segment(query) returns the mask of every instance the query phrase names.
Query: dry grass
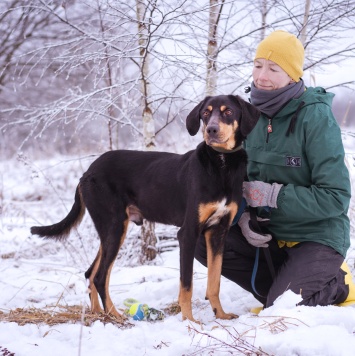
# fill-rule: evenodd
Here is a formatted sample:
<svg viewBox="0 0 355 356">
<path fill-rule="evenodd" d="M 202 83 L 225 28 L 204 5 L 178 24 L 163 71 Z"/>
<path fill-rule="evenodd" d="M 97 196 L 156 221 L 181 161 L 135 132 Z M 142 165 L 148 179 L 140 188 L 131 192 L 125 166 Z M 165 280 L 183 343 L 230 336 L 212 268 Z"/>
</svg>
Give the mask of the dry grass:
<svg viewBox="0 0 355 356">
<path fill-rule="evenodd" d="M 163 309 L 164 314 L 167 315 L 176 315 L 180 313 L 181 311 L 181 309 L 178 303 L 177 302 L 173 302 Z"/>
<path fill-rule="evenodd" d="M 8 312 L 4 312 L 0 310 L 0 322 L 14 322 L 22 326 L 28 324 L 45 324 L 50 326 L 69 323 L 81 323 L 86 326 L 91 326 L 94 322 L 99 321 L 105 324 L 110 323 L 117 326 L 122 329 L 133 327 L 135 324 L 130 323 L 128 319 L 118 319 L 114 316 L 102 313 L 91 313 L 90 308 L 84 308 L 80 305 L 68 306 L 58 305 L 54 307 L 50 306 L 43 309 L 33 308 L 17 308 Z M 181 309 L 178 303 L 172 303 L 163 310 L 166 315 L 175 315 L 181 312 Z"/>
<path fill-rule="evenodd" d="M 26 309 L 20 308 L 14 309 L 7 313 L 0 311 L 0 322 L 14 322 L 22 326 L 26 324 L 44 324 L 52 326 L 54 325 L 70 323 L 77 323 L 79 322 L 86 326 L 90 326 L 96 321 L 100 321 L 105 324 L 110 323 L 119 327 L 120 328 L 128 328 L 134 326 L 127 320 L 119 320 L 113 316 L 103 313 L 99 314 L 95 313 L 91 313 L 89 309 L 78 305 L 73 306 L 60 306 L 55 308 L 59 311 L 53 311 L 54 307 L 48 307 L 44 309 L 30 308 Z"/>
<path fill-rule="evenodd" d="M 200 345 L 201 344 L 196 345 L 196 351 L 189 354 L 189 356 L 212 355 L 216 354 L 221 355 L 236 355 L 259 356 L 271 356 L 270 354 L 258 347 L 254 346 L 251 342 L 247 341 L 245 335 L 240 335 L 236 329 L 227 327 L 217 322 L 219 328 L 223 329 L 229 337 L 229 341 L 227 342 L 218 338 L 214 336 L 208 332 L 205 332 L 199 328 L 197 328 L 195 324 L 191 323 L 189 327 L 189 333 L 192 334 L 194 338 L 197 337 L 201 342 L 201 336 L 206 341 L 204 346 Z"/>
</svg>

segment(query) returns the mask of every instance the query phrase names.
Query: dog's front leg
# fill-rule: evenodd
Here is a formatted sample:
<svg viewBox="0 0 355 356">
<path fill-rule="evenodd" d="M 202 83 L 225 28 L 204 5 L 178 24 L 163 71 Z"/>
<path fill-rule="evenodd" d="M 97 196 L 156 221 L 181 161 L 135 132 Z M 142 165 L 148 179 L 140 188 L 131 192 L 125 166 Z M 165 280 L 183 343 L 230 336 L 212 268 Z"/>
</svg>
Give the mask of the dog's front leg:
<svg viewBox="0 0 355 356">
<path fill-rule="evenodd" d="M 185 287 L 182 280 L 180 282 L 180 286 L 178 302 L 181 309 L 182 316 L 182 320 L 186 320 L 187 319 L 194 322 L 198 322 L 193 318 L 192 311 L 192 284 L 190 288 Z"/>
<path fill-rule="evenodd" d="M 220 286 L 221 274 L 223 258 L 223 238 L 221 241 L 217 241 L 217 247 L 215 243 L 214 244 L 212 232 L 213 231 L 209 230 L 205 233 L 206 244 L 207 248 L 207 259 L 208 277 L 207 286 L 206 297 L 210 302 L 211 306 L 216 318 L 223 319 L 231 319 L 239 317 L 235 314 L 229 313 L 225 313 L 222 307 L 219 296 L 220 290 Z"/>
</svg>

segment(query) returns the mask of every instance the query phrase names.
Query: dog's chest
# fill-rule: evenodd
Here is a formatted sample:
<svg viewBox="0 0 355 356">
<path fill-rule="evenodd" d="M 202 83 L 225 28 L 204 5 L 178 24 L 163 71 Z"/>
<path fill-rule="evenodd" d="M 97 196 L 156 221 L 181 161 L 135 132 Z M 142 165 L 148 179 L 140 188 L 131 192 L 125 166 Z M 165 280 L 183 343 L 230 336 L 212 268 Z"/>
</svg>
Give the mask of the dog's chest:
<svg viewBox="0 0 355 356">
<path fill-rule="evenodd" d="M 234 217 L 238 209 L 238 205 L 233 201 L 227 204 L 227 198 L 222 199 L 222 200 L 199 205 L 199 219 L 200 223 L 208 227 L 219 224 L 222 218 L 228 215 L 230 219 Z"/>
</svg>

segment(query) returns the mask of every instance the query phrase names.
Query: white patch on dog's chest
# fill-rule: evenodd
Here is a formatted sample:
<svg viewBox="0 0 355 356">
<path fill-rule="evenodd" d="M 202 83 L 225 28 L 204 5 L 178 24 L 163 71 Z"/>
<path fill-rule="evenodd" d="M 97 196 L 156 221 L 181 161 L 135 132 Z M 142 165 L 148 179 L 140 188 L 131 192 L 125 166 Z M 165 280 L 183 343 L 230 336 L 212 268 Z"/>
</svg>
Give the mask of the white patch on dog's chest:
<svg viewBox="0 0 355 356">
<path fill-rule="evenodd" d="M 199 204 L 199 219 L 200 223 L 208 227 L 219 224 L 221 219 L 226 215 L 230 215 L 230 223 L 231 223 L 238 210 L 238 205 L 234 202 L 227 204 L 227 198 L 225 198 L 220 201 L 207 203 L 208 204 Z"/>
<path fill-rule="evenodd" d="M 226 205 L 226 203 L 227 199 L 225 197 L 221 202 L 217 202 L 216 205 L 216 209 L 214 213 L 210 216 L 206 223 L 207 226 L 210 226 L 218 224 L 223 216 L 227 215 L 230 211 L 230 207 Z"/>
</svg>

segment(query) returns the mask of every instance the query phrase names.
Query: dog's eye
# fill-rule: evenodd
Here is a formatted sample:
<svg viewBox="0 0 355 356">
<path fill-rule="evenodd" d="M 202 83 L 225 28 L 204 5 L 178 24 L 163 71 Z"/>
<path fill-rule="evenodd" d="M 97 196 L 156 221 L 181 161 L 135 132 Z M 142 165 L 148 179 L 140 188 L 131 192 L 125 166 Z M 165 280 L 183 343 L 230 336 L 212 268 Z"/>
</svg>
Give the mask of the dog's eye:
<svg viewBox="0 0 355 356">
<path fill-rule="evenodd" d="M 203 117 L 205 118 L 209 116 L 210 114 L 211 113 L 207 110 L 205 110 L 202 114 Z"/>
<path fill-rule="evenodd" d="M 226 109 L 224 112 L 225 115 L 227 116 L 231 116 L 233 113 L 234 112 L 230 109 Z"/>
</svg>

